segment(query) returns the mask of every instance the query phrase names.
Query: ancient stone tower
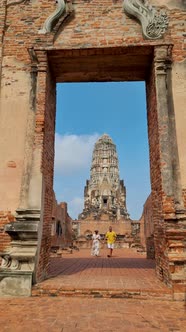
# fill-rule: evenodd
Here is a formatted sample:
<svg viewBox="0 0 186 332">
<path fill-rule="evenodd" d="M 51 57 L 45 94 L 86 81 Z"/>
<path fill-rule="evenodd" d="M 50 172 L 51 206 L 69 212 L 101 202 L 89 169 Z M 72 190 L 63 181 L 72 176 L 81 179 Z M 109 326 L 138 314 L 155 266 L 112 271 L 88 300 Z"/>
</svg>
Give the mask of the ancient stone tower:
<svg viewBox="0 0 186 332">
<path fill-rule="evenodd" d="M 92 162 L 90 174 L 90 180 L 87 180 L 84 192 L 84 208 L 83 212 L 79 215 L 79 219 L 85 219 L 89 218 L 99 220 L 113 220 L 128 219 L 129 215 L 126 209 L 126 189 L 123 180 L 120 180 L 119 175 L 118 157 L 117 156 L 116 147 L 109 135 L 103 134 L 98 140 L 95 144 L 92 158 Z"/>
</svg>

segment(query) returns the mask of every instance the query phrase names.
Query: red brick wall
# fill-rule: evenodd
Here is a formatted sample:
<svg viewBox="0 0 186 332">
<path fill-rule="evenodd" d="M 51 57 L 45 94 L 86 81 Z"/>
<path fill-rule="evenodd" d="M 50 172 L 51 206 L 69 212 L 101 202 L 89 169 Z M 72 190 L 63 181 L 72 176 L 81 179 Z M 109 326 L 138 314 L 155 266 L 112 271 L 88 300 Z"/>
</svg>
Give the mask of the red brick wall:
<svg viewBox="0 0 186 332">
<path fill-rule="evenodd" d="M 5 213 L 5 212 L 0 211 L 0 252 L 7 248 L 9 246 L 11 238 L 10 237 L 4 230 L 4 227 L 6 224 L 15 220 L 14 216 L 12 215 L 10 211 Z"/>
<path fill-rule="evenodd" d="M 183 196 L 184 206 L 186 209 L 186 189 L 183 190 Z"/>
<path fill-rule="evenodd" d="M 140 220 L 140 239 L 141 243 L 146 249 L 147 254 L 147 258 L 149 258 L 153 259 L 154 257 L 155 252 L 154 241 L 154 225 L 153 214 L 152 203 L 152 199 L 151 194 L 147 199 L 144 205 L 143 212 L 142 216 Z"/>
<path fill-rule="evenodd" d="M 45 20 L 55 9 L 55 1 L 51 0 L 43 0 L 32 3 L 16 5 L 8 7 L 7 12 L 7 16 L 5 40 L 5 55 L 12 55 L 16 56 L 21 60 L 28 62 L 29 60 L 27 49 L 33 46 L 49 46 L 68 49 L 75 48 L 108 47 L 112 47 L 144 44 L 148 45 L 161 44 L 163 40 L 155 41 L 144 40 L 142 36 L 140 24 L 133 19 L 129 18 L 123 11 L 123 1 L 120 0 L 114 3 L 110 0 L 106 0 L 102 2 L 95 0 L 85 3 L 79 0 L 74 5 L 76 16 L 64 26 L 61 34 L 55 40 L 55 46 L 53 43 L 53 34 L 42 35 L 37 32 L 41 29 Z M 177 9 L 170 10 L 166 9 L 169 16 L 169 29 L 165 35 L 164 41 L 174 43 L 173 59 L 176 61 L 182 61 L 184 58 L 183 46 L 184 42 L 184 27 L 185 13 Z M 5 1 L 3 1 L 2 12 L 3 8 Z"/>
<path fill-rule="evenodd" d="M 140 238 L 140 242 L 142 246 L 146 249 L 146 245 L 145 230 L 145 226 L 144 222 L 145 222 L 144 218 L 144 214 L 143 213 L 139 221 L 140 223 L 140 234 L 139 232 Z"/>
<path fill-rule="evenodd" d="M 93 233 L 96 229 L 100 231 L 98 232 L 101 234 L 106 234 L 106 233 L 108 230 L 110 225 L 112 225 L 113 230 L 119 235 L 119 234 L 124 235 L 126 234 L 131 235 L 132 230 L 131 221 L 129 220 L 117 222 L 104 221 L 100 221 L 92 220 L 86 221 L 82 220 L 78 220 L 78 221 L 80 224 L 80 235 L 85 235 L 87 231 L 88 230 L 89 230 Z"/>
<path fill-rule="evenodd" d="M 152 215 L 152 201 L 151 194 L 147 199 L 144 205 L 143 214 L 144 212 L 145 224 L 145 236 L 146 238 L 151 236 L 154 232 L 153 213 Z"/>
<path fill-rule="evenodd" d="M 5 6 L 6 0 L 2 0 L 0 8 L 0 78 L 1 76 L 1 71 L 3 50 L 3 43 L 4 35 L 5 25 L 6 15 L 6 11 Z"/>
</svg>

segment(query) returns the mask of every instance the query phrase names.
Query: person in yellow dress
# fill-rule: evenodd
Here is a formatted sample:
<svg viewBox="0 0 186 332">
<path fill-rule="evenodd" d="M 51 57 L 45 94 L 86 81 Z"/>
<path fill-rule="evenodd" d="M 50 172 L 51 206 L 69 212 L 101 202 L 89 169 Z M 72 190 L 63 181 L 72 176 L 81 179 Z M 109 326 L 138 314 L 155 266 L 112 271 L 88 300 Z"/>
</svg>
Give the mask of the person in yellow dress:
<svg viewBox="0 0 186 332">
<path fill-rule="evenodd" d="M 117 235 L 116 234 L 112 229 L 112 226 L 110 226 L 109 229 L 110 230 L 106 233 L 105 238 L 107 242 L 107 246 L 110 251 L 108 255 L 106 256 L 108 257 L 112 257 L 114 246 L 114 244 L 116 240 Z"/>
</svg>

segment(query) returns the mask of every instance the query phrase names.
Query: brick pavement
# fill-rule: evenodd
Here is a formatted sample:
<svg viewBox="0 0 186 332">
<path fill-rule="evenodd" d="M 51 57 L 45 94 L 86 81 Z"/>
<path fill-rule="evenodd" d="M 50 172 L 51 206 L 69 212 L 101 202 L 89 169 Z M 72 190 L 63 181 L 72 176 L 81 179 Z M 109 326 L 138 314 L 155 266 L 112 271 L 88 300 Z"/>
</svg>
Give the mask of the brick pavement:
<svg viewBox="0 0 186 332">
<path fill-rule="evenodd" d="M 31 297 L 33 298 L 3 299 L 0 300 L 0 331 L 3 332 L 94 332 L 114 332 L 118 331 L 125 332 L 135 332 L 139 331 L 148 332 L 154 331 L 167 332 L 184 332 L 186 325 L 186 312 L 183 302 L 144 300 L 92 298 L 48 297 Z"/>
<path fill-rule="evenodd" d="M 75 251 L 71 254 L 63 253 L 62 258 L 52 258 L 50 268 L 50 279 L 36 285 L 33 290 L 33 295 L 54 295 L 52 296 L 61 295 L 79 295 L 114 297 L 128 297 L 145 298 L 150 296 L 169 299 L 173 298 L 171 290 L 158 280 L 155 273 L 155 262 L 152 260 L 147 260 L 144 254 L 137 253 L 136 250 L 126 249 L 115 249 L 113 258 L 107 258 L 107 250 L 102 249 L 100 257 L 94 257 L 90 256 L 90 250 L 86 249 L 79 250 L 79 252 Z"/>
<path fill-rule="evenodd" d="M 133 250 L 115 250 L 113 259 L 106 258 L 107 252 L 103 250 L 99 258 L 90 257 L 90 250 L 83 250 L 69 254 L 63 254 L 63 257 L 59 259 L 55 258 L 51 259 L 50 274 L 51 278 L 36 286 L 35 295 L 38 295 L 41 290 L 49 290 L 42 296 L 35 296 L 28 298 L 6 298 L 0 299 L 0 332 L 113 332 L 117 331 L 126 332 L 136 332 L 140 331 L 147 332 L 155 331 L 168 332 L 184 332 L 186 324 L 186 302 L 181 302 L 169 301 L 165 298 L 161 302 L 156 296 L 146 297 L 143 299 L 135 298 L 131 299 L 121 298 L 94 298 L 90 296 L 82 297 L 80 293 L 75 293 L 75 291 L 81 288 L 89 290 L 90 286 L 96 289 L 100 286 L 102 290 L 109 290 L 111 286 L 115 292 L 119 291 L 120 287 L 133 288 L 136 292 L 140 288 L 144 290 L 148 288 L 154 291 L 158 289 L 161 294 L 165 293 L 169 291 L 155 276 L 154 263 L 152 260 L 146 260 L 144 255 L 137 253 Z M 74 286 L 74 292 L 73 297 L 67 296 L 58 296 L 57 290 L 62 289 L 73 289 Z"/>
</svg>

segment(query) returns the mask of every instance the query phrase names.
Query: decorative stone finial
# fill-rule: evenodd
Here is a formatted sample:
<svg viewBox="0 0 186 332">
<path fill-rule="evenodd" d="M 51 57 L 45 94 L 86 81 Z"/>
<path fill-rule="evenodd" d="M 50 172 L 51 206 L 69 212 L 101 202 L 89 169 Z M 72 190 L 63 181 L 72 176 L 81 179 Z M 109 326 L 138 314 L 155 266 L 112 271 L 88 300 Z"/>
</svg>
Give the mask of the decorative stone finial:
<svg viewBox="0 0 186 332">
<path fill-rule="evenodd" d="M 140 22 L 142 26 L 142 28 L 143 34 L 146 39 L 157 39 L 162 38 L 168 26 L 168 18 L 165 12 L 161 10 L 159 12 L 154 6 L 150 5 L 148 0 L 124 0 L 124 11 L 130 16 L 136 17 Z"/>
</svg>

